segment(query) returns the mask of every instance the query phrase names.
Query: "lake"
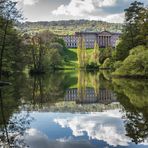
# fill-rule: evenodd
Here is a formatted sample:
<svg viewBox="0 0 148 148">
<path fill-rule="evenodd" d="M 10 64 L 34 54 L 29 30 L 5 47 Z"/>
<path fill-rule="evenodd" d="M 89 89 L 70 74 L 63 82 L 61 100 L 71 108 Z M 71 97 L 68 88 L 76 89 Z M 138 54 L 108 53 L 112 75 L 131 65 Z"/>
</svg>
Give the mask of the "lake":
<svg viewBox="0 0 148 148">
<path fill-rule="evenodd" d="M 60 72 L 55 72 L 42 76 L 36 76 L 32 77 L 24 74 L 16 74 L 8 79 L 13 84 L 10 86 L 0 87 L 0 147 L 5 148 L 13 147 L 16 148 L 28 148 L 26 147 L 35 148 L 100 148 L 118 147 L 120 148 L 124 147 L 133 148 L 148 148 L 148 80 L 115 79 L 111 78 L 109 71 L 92 72 L 78 71 L 58 71 Z"/>
</svg>

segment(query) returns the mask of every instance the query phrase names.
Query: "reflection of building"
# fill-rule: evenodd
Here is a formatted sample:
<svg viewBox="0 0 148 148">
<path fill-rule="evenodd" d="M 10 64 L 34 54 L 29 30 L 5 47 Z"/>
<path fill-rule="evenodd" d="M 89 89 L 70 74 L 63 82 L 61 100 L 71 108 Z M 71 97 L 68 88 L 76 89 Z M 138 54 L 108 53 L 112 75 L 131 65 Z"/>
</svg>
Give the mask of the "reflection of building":
<svg viewBox="0 0 148 148">
<path fill-rule="evenodd" d="M 68 35 L 60 36 L 63 38 L 65 42 L 67 47 L 72 48 L 76 48 L 77 46 L 79 37 L 81 37 L 85 39 L 86 48 L 94 48 L 94 43 L 96 40 L 99 45 L 99 46 L 103 48 L 103 47 L 112 46 L 110 47 L 115 47 L 116 42 L 119 38 L 120 34 L 118 33 L 113 33 L 106 31 L 102 31 L 104 32 L 76 32 L 75 35 Z"/>
<path fill-rule="evenodd" d="M 65 100 L 66 101 L 76 101 L 77 104 L 83 104 L 96 103 L 109 104 L 113 102 L 116 102 L 116 98 L 114 93 L 110 90 L 104 89 L 99 89 L 99 90 L 98 94 L 96 94 L 94 89 L 92 88 L 87 88 L 85 89 L 85 93 L 83 96 L 81 92 L 80 91 L 79 93 L 77 88 L 72 88 L 74 89 L 69 89 L 66 91 Z"/>
</svg>

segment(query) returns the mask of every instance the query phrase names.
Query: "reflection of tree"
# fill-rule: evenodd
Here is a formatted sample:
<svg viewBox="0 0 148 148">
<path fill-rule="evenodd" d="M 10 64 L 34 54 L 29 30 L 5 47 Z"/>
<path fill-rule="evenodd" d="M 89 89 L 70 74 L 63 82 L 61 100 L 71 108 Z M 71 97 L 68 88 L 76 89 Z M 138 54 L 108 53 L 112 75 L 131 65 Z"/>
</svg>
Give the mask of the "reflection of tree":
<svg viewBox="0 0 148 148">
<path fill-rule="evenodd" d="M 117 80 L 113 80 L 114 86 L 114 90 L 116 91 L 118 100 L 119 100 L 122 105 L 123 105 L 126 112 L 125 128 L 126 128 L 127 133 L 128 134 L 126 135 L 133 139 L 131 140 L 137 144 L 138 143 L 144 142 L 148 137 L 148 109 L 147 111 L 148 105 L 148 99 L 147 101 L 148 95 L 148 87 L 147 82 L 131 80 L 119 80 L 115 79 Z"/>
<path fill-rule="evenodd" d="M 148 120 L 146 119 L 145 118 L 140 112 L 127 112 L 126 115 L 127 119 L 125 123 L 126 123 L 126 126 L 127 136 L 131 137 L 133 142 L 135 142 L 137 144 L 143 142 L 144 142 L 145 139 L 148 138 Z"/>
<path fill-rule="evenodd" d="M 0 91 L 0 101 L 1 111 L 1 115 L 4 127 L 3 126 L 3 130 L 0 130 L 0 137 L 3 142 L 5 140 L 4 135 L 5 132 L 6 141 L 9 145 L 10 148 L 10 146 L 9 142 L 10 144 L 9 140 L 7 128 L 6 123 L 6 119 L 5 118 L 3 104 L 2 95 L 1 88 Z"/>
<path fill-rule="evenodd" d="M 95 93 L 96 96 L 100 96 L 99 95 L 100 84 L 99 77 L 100 79 L 99 74 L 100 73 L 96 72 L 92 75 L 91 73 L 92 79 L 92 86 L 94 87 Z"/>
<path fill-rule="evenodd" d="M 88 73 L 85 71 L 78 71 L 78 80 L 77 84 L 78 92 L 78 99 L 82 100 L 86 98 L 84 97 L 88 97 L 86 95 L 87 88 L 92 88 L 94 89 L 94 93 L 96 97 L 99 95 L 99 84 L 100 86 L 99 79 L 99 73 L 95 72 L 96 73 Z"/>
<path fill-rule="evenodd" d="M 45 106 L 47 106 L 51 104 L 64 99 L 65 91 L 66 88 L 68 84 L 67 85 L 65 81 L 66 77 L 63 73 L 57 72 L 55 72 L 48 75 L 40 76 L 35 76 L 31 78 L 29 87 L 31 91 L 30 92 L 28 95 L 28 98 L 26 97 L 26 99 L 30 98 L 32 99 L 27 101 L 29 102 L 27 103 L 31 103 L 31 105 L 32 105 L 37 108 L 37 107 L 41 108 Z M 24 95 L 26 96 L 26 94 Z M 30 97 L 31 96 L 33 97 Z"/>
<path fill-rule="evenodd" d="M 32 118 L 30 117 L 28 112 L 21 114 L 16 114 L 11 117 L 10 116 L 8 120 L 5 116 L 6 111 L 7 113 L 6 106 L 7 108 L 6 104 L 4 107 L 4 104 L 2 96 L 2 91 L 0 88 L 0 109 L 2 120 L 2 126 L 0 128 L 0 137 L 2 145 L 2 146 L 17 147 L 21 147 L 25 146 L 23 139 L 21 141 L 20 137 L 23 136 L 27 128 L 28 130 L 30 123 L 32 120 Z"/>
<path fill-rule="evenodd" d="M 84 71 L 80 71 L 82 70 L 78 71 L 78 81 L 77 86 L 78 84 L 77 88 L 78 86 L 78 100 L 81 99 L 81 100 L 85 99 L 86 95 L 86 83 L 87 85 L 86 76 L 86 72 Z"/>
</svg>

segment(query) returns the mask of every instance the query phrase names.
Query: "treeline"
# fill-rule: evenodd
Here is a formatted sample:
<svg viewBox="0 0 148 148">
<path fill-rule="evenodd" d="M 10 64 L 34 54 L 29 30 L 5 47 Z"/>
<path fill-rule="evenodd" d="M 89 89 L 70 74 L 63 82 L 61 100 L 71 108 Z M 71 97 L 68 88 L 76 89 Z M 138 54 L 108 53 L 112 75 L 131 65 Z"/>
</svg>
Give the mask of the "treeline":
<svg viewBox="0 0 148 148">
<path fill-rule="evenodd" d="M 111 23 L 100 21 L 78 20 L 68 20 L 66 21 L 62 20 L 64 21 L 60 21 L 42 22 L 27 22 L 20 24 L 19 22 L 19 28 L 20 28 L 27 32 L 37 32 L 41 30 L 45 30 L 54 31 L 55 34 L 63 34 L 61 35 L 68 34 L 74 34 L 75 32 L 82 31 L 102 31 L 107 30 L 113 32 L 121 32 L 122 28 L 122 24 L 116 23 Z"/>
</svg>

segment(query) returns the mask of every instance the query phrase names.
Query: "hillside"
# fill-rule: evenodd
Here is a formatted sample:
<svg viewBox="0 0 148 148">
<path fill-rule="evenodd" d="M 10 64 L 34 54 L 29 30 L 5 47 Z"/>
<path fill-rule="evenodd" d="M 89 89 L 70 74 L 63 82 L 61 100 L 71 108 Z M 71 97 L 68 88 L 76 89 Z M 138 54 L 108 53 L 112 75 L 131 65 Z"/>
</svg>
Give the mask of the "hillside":
<svg viewBox="0 0 148 148">
<path fill-rule="evenodd" d="M 80 20 L 70 20 L 66 21 L 60 21 L 42 22 L 27 22 L 20 24 L 19 25 L 20 29 L 26 32 L 36 32 L 44 30 L 49 30 L 55 33 L 56 34 L 62 35 L 67 34 L 73 34 L 78 31 L 100 31 L 107 30 L 113 32 L 121 32 L 122 28 L 122 24 L 108 23 L 109 22 L 98 21 Z"/>
</svg>

